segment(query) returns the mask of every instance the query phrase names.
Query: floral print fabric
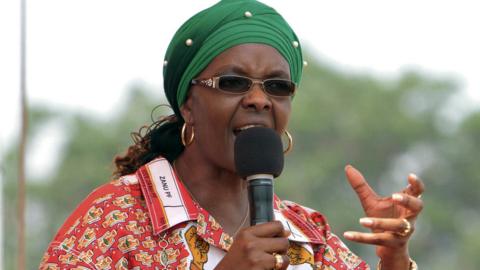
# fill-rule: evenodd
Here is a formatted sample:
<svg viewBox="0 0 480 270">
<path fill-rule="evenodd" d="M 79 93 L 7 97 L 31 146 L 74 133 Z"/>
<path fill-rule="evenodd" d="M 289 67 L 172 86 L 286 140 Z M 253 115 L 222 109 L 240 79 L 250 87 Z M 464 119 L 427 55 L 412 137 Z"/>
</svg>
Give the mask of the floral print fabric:
<svg viewBox="0 0 480 270">
<path fill-rule="evenodd" d="M 177 177 L 167 160 L 159 158 L 141 167 L 135 174 L 124 176 L 100 187 L 91 193 L 76 209 L 60 229 L 44 255 L 39 269 L 73 269 L 77 270 L 94 269 L 104 270 L 117 269 L 187 269 L 192 270 L 213 269 L 228 251 L 233 242 L 233 238 L 224 232 L 220 224 L 204 209 L 193 200 Z M 320 213 L 294 203 L 274 198 L 275 219 L 281 221 L 285 228 L 291 231 L 290 244 L 287 255 L 290 259 L 289 270 L 319 269 L 332 270 L 354 269 L 358 270 L 369 269 L 368 265 L 348 249 L 337 236 L 332 233 L 325 219 Z"/>
</svg>

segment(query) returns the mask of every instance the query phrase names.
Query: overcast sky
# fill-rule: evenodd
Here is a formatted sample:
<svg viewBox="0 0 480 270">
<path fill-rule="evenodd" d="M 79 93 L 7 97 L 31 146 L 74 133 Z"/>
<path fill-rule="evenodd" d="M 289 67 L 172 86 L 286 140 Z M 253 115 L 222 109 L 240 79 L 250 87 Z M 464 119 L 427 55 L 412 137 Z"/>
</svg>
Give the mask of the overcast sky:
<svg viewBox="0 0 480 270">
<path fill-rule="evenodd" d="M 182 0 L 170 1 L 146 0 L 37 0 L 28 2 L 28 37 L 27 41 L 28 67 L 28 94 L 30 103 L 45 103 L 54 108 L 86 110 L 99 115 L 108 116 L 121 101 L 123 94 L 133 82 L 141 81 L 161 93 L 163 56 L 169 41 L 180 24 L 196 12 L 217 1 Z M 448 76 L 460 80 L 462 89 L 469 93 L 467 102 L 480 103 L 480 37 L 479 33 L 480 19 L 477 1 L 454 1 L 412 0 L 394 1 L 375 0 L 354 1 L 270 0 L 265 2 L 275 7 L 290 23 L 297 33 L 304 47 L 312 50 L 317 58 L 339 69 L 357 72 L 367 72 L 395 78 L 402 70 L 414 67 L 434 76 Z M 18 133 L 19 99 L 19 0 L 0 1 L 0 153 L 13 135 Z"/>
</svg>

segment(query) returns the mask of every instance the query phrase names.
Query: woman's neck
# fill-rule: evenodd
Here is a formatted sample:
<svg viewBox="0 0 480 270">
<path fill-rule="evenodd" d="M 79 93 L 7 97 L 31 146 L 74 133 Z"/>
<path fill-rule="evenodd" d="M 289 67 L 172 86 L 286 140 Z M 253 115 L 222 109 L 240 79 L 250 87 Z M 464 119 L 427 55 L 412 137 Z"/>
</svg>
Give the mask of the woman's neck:
<svg viewBox="0 0 480 270">
<path fill-rule="evenodd" d="M 214 165 L 206 159 L 185 151 L 174 163 L 175 169 L 179 177 L 193 197 L 201 207 L 205 209 L 221 224 L 223 228 L 228 234 L 233 235 L 237 232 L 242 222 L 248 214 L 248 203 L 247 182 L 232 172 Z"/>
</svg>

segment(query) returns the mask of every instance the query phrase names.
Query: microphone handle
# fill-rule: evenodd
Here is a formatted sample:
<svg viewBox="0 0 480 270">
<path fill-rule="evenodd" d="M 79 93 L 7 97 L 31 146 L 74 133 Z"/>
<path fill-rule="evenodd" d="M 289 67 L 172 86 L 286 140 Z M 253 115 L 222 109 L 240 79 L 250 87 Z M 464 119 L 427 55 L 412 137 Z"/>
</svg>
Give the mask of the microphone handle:
<svg viewBox="0 0 480 270">
<path fill-rule="evenodd" d="M 251 176 L 247 178 L 248 182 L 248 192 L 250 208 L 250 222 L 251 226 L 264 223 L 269 222 L 274 220 L 273 205 L 273 175 L 268 175 L 263 174 L 261 175 L 257 175 Z"/>
</svg>

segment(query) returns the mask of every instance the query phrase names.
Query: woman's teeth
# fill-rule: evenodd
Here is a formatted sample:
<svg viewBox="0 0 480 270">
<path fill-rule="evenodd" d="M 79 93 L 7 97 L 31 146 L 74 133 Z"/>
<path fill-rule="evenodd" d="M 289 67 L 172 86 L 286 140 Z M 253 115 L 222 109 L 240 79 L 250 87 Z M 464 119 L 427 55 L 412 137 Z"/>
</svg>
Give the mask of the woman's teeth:
<svg viewBox="0 0 480 270">
<path fill-rule="evenodd" d="M 263 127 L 263 125 L 255 124 L 249 124 L 251 125 L 246 125 L 241 127 L 234 130 L 234 133 L 237 134 L 242 131 L 246 130 L 250 128 L 257 127 Z"/>
<path fill-rule="evenodd" d="M 241 128 L 240 126 L 239 131 L 242 131 L 253 127 L 257 127 L 261 125 L 247 125 L 242 127 Z"/>
</svg>

